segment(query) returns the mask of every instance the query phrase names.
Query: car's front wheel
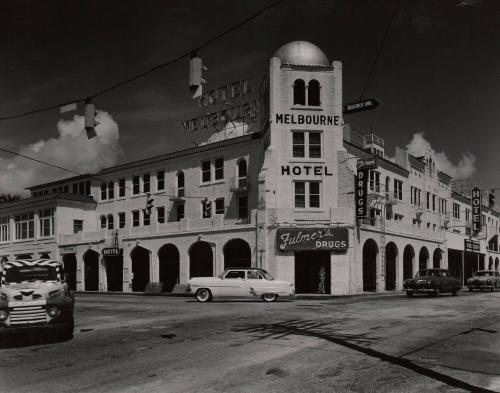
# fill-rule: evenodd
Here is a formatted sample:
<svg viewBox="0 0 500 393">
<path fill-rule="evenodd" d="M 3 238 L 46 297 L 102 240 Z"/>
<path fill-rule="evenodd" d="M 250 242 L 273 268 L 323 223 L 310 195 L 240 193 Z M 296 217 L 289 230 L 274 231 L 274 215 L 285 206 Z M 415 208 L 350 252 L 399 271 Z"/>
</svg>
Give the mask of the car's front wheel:
<svg viewBox="0 0 500 393">
<path fill-rule="evenodd" d="M 212 294 L 210 290 L 206 288 L 200 288 L 202 289 L 198 289 L 195 295 L 196 298 L 198 302 L 208 302 L 212 300 Z"/>
<path fill-rule="evenodd" d="M 277 300 L 278 296 L 277 294 L 264 294 L 263 293 L 262 298 L 265 302 L 273 302 Z"/>
</svg>

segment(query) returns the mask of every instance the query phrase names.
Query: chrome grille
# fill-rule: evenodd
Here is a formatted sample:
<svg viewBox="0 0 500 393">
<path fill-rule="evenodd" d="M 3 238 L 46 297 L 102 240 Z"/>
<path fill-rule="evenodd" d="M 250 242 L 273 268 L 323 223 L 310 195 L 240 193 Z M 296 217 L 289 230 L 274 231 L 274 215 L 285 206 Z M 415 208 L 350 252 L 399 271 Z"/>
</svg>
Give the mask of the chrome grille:
<svg viewBox="0 0 500 393">
<path fill-rule="evenodd" d="M 10 314 L 10 325 L 24 325 L 46 323 L 47 321 L 47 315 L 45 309 L 41 306 L 21 306 L 12 308 Z"/>
</svg>

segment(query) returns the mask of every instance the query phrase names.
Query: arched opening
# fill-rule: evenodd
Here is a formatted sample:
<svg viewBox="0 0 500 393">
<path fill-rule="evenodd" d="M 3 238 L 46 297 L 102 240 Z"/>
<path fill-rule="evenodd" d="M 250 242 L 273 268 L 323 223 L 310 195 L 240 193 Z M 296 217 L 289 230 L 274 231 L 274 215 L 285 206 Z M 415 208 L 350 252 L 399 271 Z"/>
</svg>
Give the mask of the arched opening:
<svg viewBox="0 0 500 393">
<path fill-rule="evenodd" d="M 107 227 L 107 221 L 106 216 L 102 215 L 100 218 L 100 225 L 101 229 L 106 229 Z"/>
<path fill-rule="evenodd" d="M 213 262 L 213 254 L 211 246 L 206 242 L 202 241 L 198 241 L 192 245 L 189 251 L 190 265 L 190 277 L 201 277 L 212 276 L 214 275 Z"/>
<path fill-rule="evenodd" d="M 488 270 L 492 270 L 493 268 L 493 260 L 492 256 L 489 257 Z"/>
<path fill-rule="evenodd" d="M 308 88 L 308 105 L 311 106 L 320 106 L 320 85 L 318 81 L 313 79 L 314 80 L 309 81 Z"/>
<path fill-rule="evenodd" d="M 115 291 L 119 292 L 123 291 L 123 255 L 116 255 L 112 256 L 104 256 L 104 264 L 106 272 L 107 284 L 107 291 Z"/>
<path fill-rule="evenodd" d="M 232 239 L 227 242 L 223 248 L 224 260 L 224 268 L 251 267 L 251 251 L 250 247 L 247 242 L 241 239 Z"/>
<path fill-rule="evenodd" d="M 500 261 L 498 257 L 496 258 L 495 259 L 495 270 L 498 271 L 499 271 L 499 265 Z"/>
<path fill-rule="evenodd" d="M 70 290 L 76 290 L 76 280 L 77 262 L 76 255 L 72 253 L 70 254 L 63 254 L 62 258 L 65 272 L 66 276 L 66 281 L 68 286 Z"/>
<path fill-rule="evenodd" d="M 413 277 L 413 265 L 415 256 L 415 252 L 412 246 L 411 245 L 407 245 L 404 250 L 403 257 L 403 279 L 409 279 Z"/>
<path fill-rule="evenodd" d="M 396 290 L 396 270 L 398 254 L 398 250 L 396 245 L 392 241 L 386 245 L 385 254 L 386 261 L 385 266 L 385 290 Z"/>
<path fill-rule="evenodd" d="M 132 265 L 132 272 L 133 276 L 132 281 L 132 292 L 144 292 L 146 286 L 149 282 L 150 278 L 150 258 L 149 251 L 141 246 L 138 246 L 133 249 L 131 253 Z"/>
<path fill-rule="evenodd" d="M 95 251 L 90 249 L 83 255 L 84 265 L 84 277 L 85 291 L 98 291 L 99 285 L 99 254 Z"/>
<path fill-rule="evenodd" d="M 305 105 L 305 84 L 304 80 L 300 79 L 296 79 L 293 85 L 293 88 L 294 96 L 293 101 L 294 105 Z"/>
<path fill-rule="evenodd" d="M 426 247 L 422 247 L 419 253 L 419 270 L 422 270 L 427 268 L 428 267 L 429 253 Z"/>
<path fill-rule="evenodd" d="M 378 255 L 379 251 L 378 247 L 376 243 L 373 239 L 368 239 L 365 243 L 363 247 L 363 291 L 376 291 L 377 264 Z"/>
<path fill-rule="evenodd" d="M 434 250 L 433 257 L 433 268 L 441 268 L 441 263 L 443 251 L 440 249 L 438 248 Z"/>
<path fill-rule="evenodd" d="M 179 283 L 180 266 L 179 265 L 179 252 L 176 246 L 172 244 L 166 244 L 161 247 L 158 253 L 159 259 L 159 277 L 160 281 L 163 285 L 162 292 L 170 292 L 174 289 L 175 285 Z"/>
<path fill-rule="evenodd" d="M 107 229 L 111 230 L 114 229 L 114 221 L 112 213 L 111 215 L 110 213 L 107 217 Z"/>
</svg>

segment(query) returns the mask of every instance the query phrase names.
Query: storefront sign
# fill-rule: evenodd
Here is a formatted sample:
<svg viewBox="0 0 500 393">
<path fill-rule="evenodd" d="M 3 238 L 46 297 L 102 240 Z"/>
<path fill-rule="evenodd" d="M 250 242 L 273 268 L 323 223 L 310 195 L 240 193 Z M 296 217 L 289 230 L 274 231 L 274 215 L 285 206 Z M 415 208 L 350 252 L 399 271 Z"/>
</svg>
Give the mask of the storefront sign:
<svg viewBox="0 0 500 393">
<path fill-rule="evenodd" d="M 281 168 L 281 175 L 295 175 L 299 176 L 302 175 L 310 176 L 308 175 L 323 176 L 321 175 L 328 176 L 333 176 L 333 173 L 330 172 L 327 166 L 314 166 L 306 165 L 300 166 L 294 165 L 296 166 L 282 165 Z"/>
<path fill-rule="evenodd" d="M 338 126 L 342 124 L 340 115 L 307 115 L 299 114 L 291 113 L 293 114 L 276 113 L 275 118 L 276 124 L 299 125 L 333 125 Z"/>
<path fill-rule="evenodd" d="M 478 187 L 472 189 L 471 197 L 472 211 L 472 230 L 477 233 L 481 231 L 481 218 L 482 213 L 481 208 L 482 204 L 481 191 Z"/>
<path fill-rule="evenodd" d="M 105 256 L 121 256 L 123 252 L 123 250 L 122 248 L 114 247 L 111 247 L 107 248 L 103 248 L 102 251 L 102 255 Z"/>
<path fill-rule="evenodd" d="M 277 231 L 277 246 L 278 252 L 283 252 L 305 250 L 321 250 L 346 251 L 348 247 L 348 229 L 343 227 L 336 227 L 334 228 L 305 228 L 301 229 L 295 228 L 291 229 L 287 228 L 279 228 Z"/>
<path fill-rule="evenodd" d="M 377 159 L 374 155 L 374 157 L 370 157 L 357 160 L 357 169 L 360 170 L 376 169 L 377 167 Z"/>
<path fill-rule="evenodd" d="M 464 250 L 467 252 L 479 252 L 480 250 L 480 245 L 479 241 L 471 239 L 464 239 Z"/>
<path fill-rule="evenodd" d="M 355 181 L 355 198 L 356 214 L 356 218 L 365 218 L 367 215 L 367 195 L 368 173 L 368 169 L 359 169 L 358 167 L 357 174 Z"/>
<path fill-rule="evenodd" d="M 68 254 L 76 254 L 77 250 L 76 251 L 76 247 L 64 247 L 60 249 L 60 253 L 61 255 Z"/>
</svg>

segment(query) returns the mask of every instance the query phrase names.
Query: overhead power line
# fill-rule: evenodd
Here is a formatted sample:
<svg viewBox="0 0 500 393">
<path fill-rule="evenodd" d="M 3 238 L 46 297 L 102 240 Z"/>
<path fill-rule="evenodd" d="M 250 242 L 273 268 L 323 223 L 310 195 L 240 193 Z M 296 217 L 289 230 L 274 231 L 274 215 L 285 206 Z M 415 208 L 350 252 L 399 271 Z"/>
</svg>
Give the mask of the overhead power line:
<svg viewBox="0 0 500 393">
<path fill-rule="evenodd" d="M 379 46 L 374 60 L 372 64 L 366 81 L 360 94 L 359 101 L 361 101 L 364 95 L 366 89 L 368 85 L 375 68 L 377 62 L 382 51 L 384 44 L 389 32 L 399 4 L 400 0 L 395 0 L 392 12 L 387 26 L 382 39 Z"/>
<path fill-rule="evenodd" d="M 91 94 L 56 104 L 16 114 L 4 116 L 0 117 L 0 121 L 10 120 L 38 113 L 59 108 L 66 105 L 77 102 L 80 102 L 100 96 L 138 79 L 146 76 L 160 69 L 168 66 L 183 59 L 188 57 L 227 35 L 240 28 L 265 12 L 286 0 L 276 0 L 228 29 L 209 39 L 203 42 L 195 48 L 192 48 L 180 55 L 155 66 L 145 71 L 130 77 L 105 88 Z"/>
</svg>

